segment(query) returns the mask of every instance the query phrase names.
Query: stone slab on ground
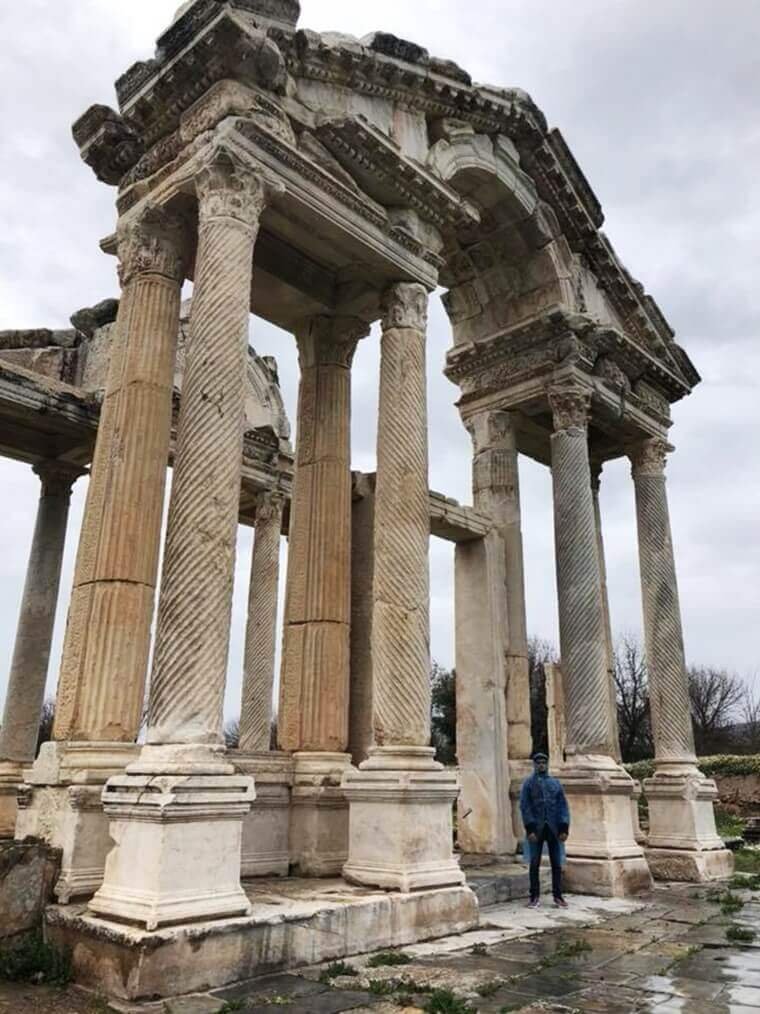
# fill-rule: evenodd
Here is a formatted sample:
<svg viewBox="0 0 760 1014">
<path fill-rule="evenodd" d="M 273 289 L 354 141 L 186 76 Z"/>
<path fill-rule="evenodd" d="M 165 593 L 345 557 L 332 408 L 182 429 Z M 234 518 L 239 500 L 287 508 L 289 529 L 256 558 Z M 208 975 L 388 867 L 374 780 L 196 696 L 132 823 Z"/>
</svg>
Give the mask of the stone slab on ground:
<svg viewBox="0 0 760 1014">
<path fill-rule="evenodd" d="M 53 888 L 59 872 L 61 859 L 59 851 L 39 842 L 17 842 L 11 839 L 0 839 L 0 940 L 31 930 L 41 925 L 44 908 L 53 898 Z"/>
</svg>

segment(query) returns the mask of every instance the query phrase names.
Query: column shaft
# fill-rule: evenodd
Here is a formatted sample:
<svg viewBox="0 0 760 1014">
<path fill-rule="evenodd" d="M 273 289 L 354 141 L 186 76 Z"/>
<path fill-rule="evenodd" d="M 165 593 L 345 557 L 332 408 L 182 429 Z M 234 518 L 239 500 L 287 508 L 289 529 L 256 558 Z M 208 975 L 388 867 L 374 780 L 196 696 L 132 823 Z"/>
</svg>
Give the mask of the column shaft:
<svg viewBox="0 0 760 1014">
<path fill-rule="evenodd" d="M 148 744 L 222 743 L 222 714 L 227 665 L 241 477 L 245 389 L 253 250 L 264 199 L 264 182 L 249 172 L 238 170 L 223 153 L 202 170 L 197 179 L 199 203 L 199 233 L 194 292 L 179 421 L 150 694 Z"/>
<path fill-rule="evenodd" d="M 41 479 L 41 491 L 22 599 L 0 733 L 0 761 L 28 764 L 34 760 L 48 670 L 72 485 L 81 471 L 59 462 L 49 461 L 36 466 L 34 470 Z"/>
<path fill-rule="evenodd" d="M 298 407 L 295 481 L 291 513 L 278 735 L 281 747 L 285 750 L 343 752 L 348 744 L 351 523 L 350 421 L 350 366 L 358 339 L 368 333 L 368 325 L 352 318 L 314 317 L 296 333 L 301 373 Z"/>
<path fill-rule="evenodd" d="M 644 441 L 632 454 L 637 521 L 646 655 L 656 763 L 665 764 L 695 764 L 695 757 L 680 609 L 671 534 L 664 467 L 668 447 L 665 441 L 653 438 Z"/>
<path fill-rule="evenodd" d="M 600 570 L 591 483 L 587 431 L 590 396 L 580 389 L 554 387 L 549 390 L 555 429 L 551 442 L 561 659 L 566 698 L 568 755 L 614 755 L 614 732 L 610 703 L 604 611 L 601 590 Z"/>
<path fill-rule="evenodd" d="M 116 325 L 80 539 L 59 680 L 54 733 L 56 739 L 134 742 L 140 725 L 150 637 L 171 426 L 173 367 L 179 321 L 180 291 L 183 278 L 184 231 L 181 222 L 154 208 L 148 208 L 133 222 L 119 227 L 119 248 L 123 293 Z"/>
<path fill-rule="evenodd" d="M 279 560 L 283 505 L 282 494 L 269 492 L 258 495 L 248 603 L 240 726 L 240 750 L 255 752 L 270 750 L 279 576 Z"/>
<path fill-rule="evenodd" d="M 420 284 L 395 284 L 386 295 L 381 351 L 375 515 L 375 560 L 372 635 L 375 743 L 379 746 L 427 746 L 430 738 L 429 551 L 430 520 L 429 514 L 426 375 L 425 368 L 427 293 Z"/>
<path fill-rule="evenodd" d="M 617 708 L 617 693 L 615 679 L 615 664 L 608 590 L 600 501 L 600 482 L 602 465 L 593 465 L 592 470 L 592 491 L 596 537 L 600 574 L 600 584 L 603 608 L 608 677 L 608 686 L 610 698 L 610 712 L 614 728 L 613 756 L 616 761 L 621 762 Z"/>
</svg>

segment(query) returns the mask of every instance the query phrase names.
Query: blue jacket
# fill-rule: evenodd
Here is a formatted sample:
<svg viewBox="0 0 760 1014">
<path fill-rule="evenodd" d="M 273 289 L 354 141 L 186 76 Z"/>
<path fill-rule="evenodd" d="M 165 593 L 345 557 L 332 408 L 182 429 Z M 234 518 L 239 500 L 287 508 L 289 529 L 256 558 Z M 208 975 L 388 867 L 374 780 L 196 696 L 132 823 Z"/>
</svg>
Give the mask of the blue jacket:
<svg viewBox="0 0 760 1014">
<path fill-rule="evenodd" d="M 522 784 L 520 798 L 520 808 L 526 834 L 534 833 L 539 834 L 546 824 L 555 835 L 569 832 L 570 819 L 569 807 L 560 781 L 548 774 L 541 775 L 536 772 L 527 778 Z"/>
</svg>

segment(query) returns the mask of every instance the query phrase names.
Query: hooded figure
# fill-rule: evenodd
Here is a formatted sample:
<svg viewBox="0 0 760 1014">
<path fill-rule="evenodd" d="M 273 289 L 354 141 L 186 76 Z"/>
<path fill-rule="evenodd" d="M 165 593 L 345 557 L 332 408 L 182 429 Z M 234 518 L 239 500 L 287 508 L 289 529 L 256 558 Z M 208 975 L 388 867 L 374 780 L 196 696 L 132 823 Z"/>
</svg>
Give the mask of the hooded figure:
<svg viewBox="0 0 760 1014">
<path fill-rule="evenodd" d="M 562 867 L 565 861 L 564 844 L 569 831 L 570 819 L 569 809 L 562 785 L 559 780 L 548 774 L 548 756 L 543 753 L 536 753 L 533 758 L 535 770 L 522 784 L 520 798 L 520 809 L 526 833 L 523 854 L 530 867 L 530 907 L 538 907 L 540 892 L 539 872 L 544 843 L 547 844 L 552 870 L 552 886 L 555 905 L 562 908 L 567 907 L 562 894 Z"/>
</svg>

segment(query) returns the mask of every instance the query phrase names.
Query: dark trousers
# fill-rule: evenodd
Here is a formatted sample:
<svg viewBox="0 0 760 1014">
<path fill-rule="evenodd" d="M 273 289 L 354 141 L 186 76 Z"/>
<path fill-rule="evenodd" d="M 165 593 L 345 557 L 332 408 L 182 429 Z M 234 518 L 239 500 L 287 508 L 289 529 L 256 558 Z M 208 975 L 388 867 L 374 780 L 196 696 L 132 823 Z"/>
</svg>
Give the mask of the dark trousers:
<svg viewBox="0 0 760 1014">
<path fill-rule="evenodd" d="M 555 899 L 562 897 L 562 868 L 560 864 L 561 853 L 559 840 L 546 824 L 538 835 L 538 844 L 533 844 L 533 856 L 529 866 L 530 888 L 530 898 L 538 898 L 540 894 L 539 870 L 545 842 L 547 845 L 552 873 L 552 891 Z"/>
</svg>

